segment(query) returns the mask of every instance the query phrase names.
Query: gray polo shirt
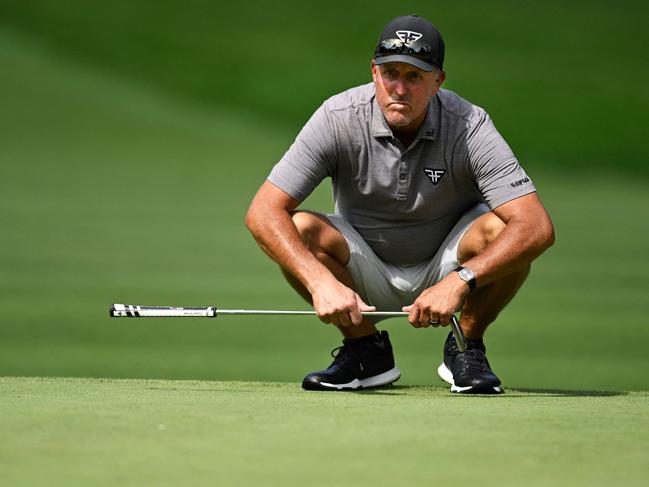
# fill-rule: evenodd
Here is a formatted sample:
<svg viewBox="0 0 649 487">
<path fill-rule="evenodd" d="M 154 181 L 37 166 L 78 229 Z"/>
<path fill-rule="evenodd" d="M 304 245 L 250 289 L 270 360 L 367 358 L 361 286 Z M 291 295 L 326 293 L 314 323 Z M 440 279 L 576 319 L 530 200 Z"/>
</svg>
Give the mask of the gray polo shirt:
<svg viewBox="0 0 649 487">
<path fill-rule="evenodd" d="M 430 102 L 426 118 L 413 143 L 407 149 L 394 137 L 375 100 L 373 82 L 346 91 L 330 98 L 315 112 L 281 160 L 275 166 L 267 179 L 298 201 L 303 201 L 325 177 L 332 178 L 336 213 L 346 218 L 382 260 L 392 264 L 405 266 L 420 263 L 433 257 L 446 236 L 465 211 L 478 203 L 485 202 L 493 209 L 513 199 L 535 191 L 534 186 L 485 111 L 447 90 L 440 90 Z"/>
</svg>

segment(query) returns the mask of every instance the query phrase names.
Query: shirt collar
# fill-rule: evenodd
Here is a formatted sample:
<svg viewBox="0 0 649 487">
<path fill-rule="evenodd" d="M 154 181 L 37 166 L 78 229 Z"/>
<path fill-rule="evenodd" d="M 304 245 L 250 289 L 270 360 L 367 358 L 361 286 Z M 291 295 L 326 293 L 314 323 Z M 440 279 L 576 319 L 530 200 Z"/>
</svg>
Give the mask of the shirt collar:
<svg viewBox="0 0 649 487">
<path fill-rule="evenodd" d="M 430 101 L 428 107 L 428 112 L 423 124 L 418 131 L 415 140 L 422 139 L 435 140 L 437 133 L 437 114 L 439 110 L 439 102 L 436 95 Z M 386 121 L 374 96 L 372 100 L 371 134 L 375 137 L 393 137 L 393 134 Z"/>
</svg>

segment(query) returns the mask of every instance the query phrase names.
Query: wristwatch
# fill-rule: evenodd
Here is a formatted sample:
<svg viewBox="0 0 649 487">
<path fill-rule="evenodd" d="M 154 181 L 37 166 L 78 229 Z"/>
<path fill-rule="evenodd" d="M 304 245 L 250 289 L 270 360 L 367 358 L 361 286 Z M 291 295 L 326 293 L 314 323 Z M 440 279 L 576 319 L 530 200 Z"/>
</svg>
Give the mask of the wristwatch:
<svg viewBox="0 0 649 487">
<path fill-rule="evenodd" d="M 468 267 L 458 266 L 455 270 L 459 275 L 460 278 L 466 282 L 469 286 L 470 290 L 474 290 L 476 287 L 476 279 L 474 273 Z"/>
</svg>

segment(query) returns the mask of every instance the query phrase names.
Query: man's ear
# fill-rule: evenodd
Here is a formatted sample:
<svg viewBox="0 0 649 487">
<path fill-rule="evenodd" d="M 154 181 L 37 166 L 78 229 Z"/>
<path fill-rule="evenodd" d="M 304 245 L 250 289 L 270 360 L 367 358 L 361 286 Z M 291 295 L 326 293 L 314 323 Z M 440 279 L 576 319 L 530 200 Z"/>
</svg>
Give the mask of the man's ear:
<svg viewBox="0 0 649 487">
<path fill-rule="evenodd" d="M 371 68 L 373 80 L 375 82 L 377 81 L 377 77 L 378 67 L 375 63 L 373 59 L 372 58 L 371 64 Z"/>
<path fill-rule="evenodd" d="M 436 94 L 445 80 L 445 73 L 444 71 L 440 71 L 437 75 L 435 83 L 434 83 L 431 91 L 431 95 L 432 95 Z"/>
<path fill-rule="evenodd" d="M 443 70 L 439 72 L 437 83 L 438 87 L 441 87 L 446 78 L 445 70 L 444 72 Z"/>
</svg>

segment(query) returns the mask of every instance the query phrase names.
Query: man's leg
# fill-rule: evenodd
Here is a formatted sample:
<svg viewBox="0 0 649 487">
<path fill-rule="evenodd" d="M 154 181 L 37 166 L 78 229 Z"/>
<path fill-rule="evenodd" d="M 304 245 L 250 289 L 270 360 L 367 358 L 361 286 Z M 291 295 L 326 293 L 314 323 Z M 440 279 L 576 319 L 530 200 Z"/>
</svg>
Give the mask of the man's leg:
<svg viewBox="0 0 649 487">
<path fill-rule="evenodd" d="M 482 338 L 486 329 L 496 318 L 500 312 L 512 299 L 527 277 L 531 267 L 527 267 L 506 276 L 485 286 L 478 288 L 467 297 L 462 310 L 461 325 L 465 337 L 470 340 Z M 458 261 L 462 263 L 479 254 L 492 242 L 497 238 L 505 227 L 505 223 L 492 212 L 488 212 L 476 219 L 472 224 L 460 241 L 458 249 Z"/>
<path fill-rule="evenodd" d="M 300 211 L 293 214 L 293 221 L 305 245 L 316 258 L 331 271 L 338 280 L 351 289 L 355 289 L 352 277 L 345 267 L 350 257 L 349 249 L 345 238 L 327 218 L 320 214 L 304 211 Z M 377 333 L 376 326 L 365 317 L 359 326 L 339 327 L 345 338 L 359 338 Z M 289 283 L 307 302 L 312 303 L 311 296 L 307 289 L 296 279 L 291 275 L 283 271 L 285 277 Z"/>
<path fill-rule="evenodd" d="M 500 312 L 512 298 L 523 283 L 529 272 L 529 266 L 524 269 L 517 271 L 487 285 L 479 288 L 470 293 L 463 306 L 460 325 L 467 340 L 467 349 L 461 353 L 452 335 L 449 335 L 444 346 L 444 359 L 437 372 L 442 379 L 450 383 L 452 392 L 487 394 L 496 394 L 502 392 L 501 382 L 492 370 L 486 356 L 486 349 L 482 337 L 488 325 L 494 321 Z M 461 264 L 484 251 L 500 234 L 505 227 L 505 223 L 493 213 L 488 212 L 476 219 L 471 225 L 460 241 L 458 249 L 458 260 Z"/>
<path fill-rule="evenodd" d="M 372 322 L 365 318 L 359 326 L 339 327 L 345 338 L 330 366 L 326 369 L 310 373 L 303 379 L 302 388 L 309 390 L 352 390 L 383 386 L 394 382 L 400 378 L 400 371 L 395 366 L 392 348 L 387 331 L 378 332 Z M 338 280 L 350 288 L 355 290 L 352 276 L 345 267 L 351 255 L 346 239 L 327 218 L 320 214 L 301 211 L 293 214 L 293 220 L 304 243 L 314 256 L 330 270 Z M 311 303 L 311 296 L 301 283 L 288 273 L 284 272 L 285 277 L 303 298 Z"/>
</svg>

